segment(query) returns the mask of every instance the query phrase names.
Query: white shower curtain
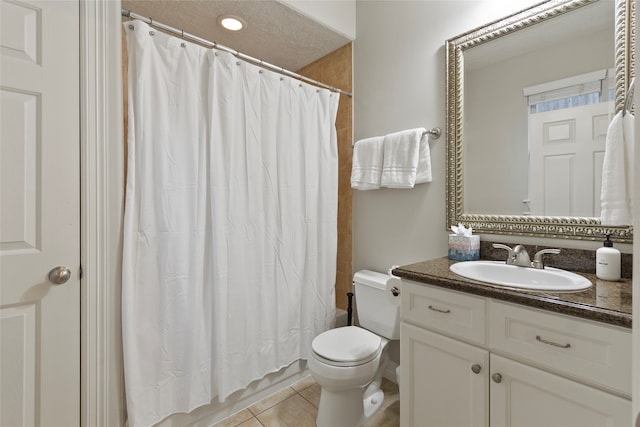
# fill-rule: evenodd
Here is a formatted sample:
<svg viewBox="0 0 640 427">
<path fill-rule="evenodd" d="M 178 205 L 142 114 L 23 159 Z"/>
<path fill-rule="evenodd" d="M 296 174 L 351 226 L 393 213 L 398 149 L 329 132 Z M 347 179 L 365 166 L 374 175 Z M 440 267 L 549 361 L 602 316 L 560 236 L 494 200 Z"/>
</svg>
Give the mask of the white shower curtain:
<svg viewBox="0 0 640 427">
<path fill-rule="evenodd" d="M 156 31 L 141 21 L 125 23 L 128 47 L 129 121 L 123 272 L 123 327 L 125 378 L 129 422 L 132 427 L 152 425 L 175 412 L 188 412 L 217 398 L 221 400 L 264 375 L 308 357 L 313 337 L 330 326 L 335 316 L 335 279 L 337 236 L 337 143 L 335 123 L 339 95 L 258 68 L 223 52 L 206 49 Z"/>
</svg>

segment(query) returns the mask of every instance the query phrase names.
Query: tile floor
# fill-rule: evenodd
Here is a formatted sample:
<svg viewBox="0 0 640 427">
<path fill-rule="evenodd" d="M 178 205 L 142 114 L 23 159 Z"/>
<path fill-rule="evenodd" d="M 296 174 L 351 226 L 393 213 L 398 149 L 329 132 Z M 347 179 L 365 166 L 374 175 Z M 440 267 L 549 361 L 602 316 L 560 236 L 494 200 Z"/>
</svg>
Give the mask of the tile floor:
<svg viewBox="0 0 640 427">
<path fill-rule="evenodd" d="M 315 421 L 320 395 L 320 388 L 310 375 L 292 385 L 271 395 L 259 402 L 245 409 L 214 425 L 213 427 L 315 427 Z M 384 378 L 382 388 L 385 394 L 385 399 L 382 407 L 374 417 L 367 421 L 362 427 L 398 427 L 400 418 L 400 407 L 398 385 Z"/>
</svg>

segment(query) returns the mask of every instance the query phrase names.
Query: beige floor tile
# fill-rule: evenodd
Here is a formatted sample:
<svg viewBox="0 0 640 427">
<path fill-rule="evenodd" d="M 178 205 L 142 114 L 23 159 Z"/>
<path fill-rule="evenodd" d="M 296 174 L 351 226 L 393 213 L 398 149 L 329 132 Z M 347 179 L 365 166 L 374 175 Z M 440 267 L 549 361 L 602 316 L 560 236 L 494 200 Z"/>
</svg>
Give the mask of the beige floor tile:
<svg viewBox="0 0 640 427">
<path fill-rule="evenodd" d="M 273 407 L 257 415 L 258 420 L 266 427 L 315 427 L 315 421 L 317 409 L 300 395 L 296 394 Z"/>
<path fill-rule="evenodd" d="M 319 405 L 320 400 L 321 388 L 316 382 L 314 384 L 299 392 L 305 399 L 311 403 L 317 408 Z"/>
<path fill-rule="evenodd" d="M 283 401 L 297 392 L 290 387 L 286 387 L 286 388 L 275 393 L 256 403 L 248 408 L 252 414 L 257 415 L 266 410 Z"/>
<path fill-rule="evenodd" d="M 258 418 L 253 417 L 239 425 L 236 427 L 265 427 L 256 419 Z"/>
<path fill-rule="evenodd" d="M 244 422 L 253 418 L 253 414 L 247 409 L 243 409 L 245 410 L 240 411 L 221 421 L 213 425 L 212 427 L 235 427 L 242 424 Z"/>
<path fill-rule="evenodd" d="M 315 427 L 315 419 L 317 415 L 317 407 L 319 403 L 321 387 L 309 375 L 293 385 L 269 396 L 261 401 L 215 425 L 214 427 Z M 365 423 L 362 427 L 399 427 L 400 413 L 400 407 L 398 385 L 383 378 L 382 388 L 385 393 L 385 400 L 379 412 Z"/>
<path fill-rule="evenodd" d="M 308 375 L 308 376 L 298 381 L 291 386 L 295 391 L 300 392 L 316 383 L 314 379 L 311 375 Z"/>
</svg>

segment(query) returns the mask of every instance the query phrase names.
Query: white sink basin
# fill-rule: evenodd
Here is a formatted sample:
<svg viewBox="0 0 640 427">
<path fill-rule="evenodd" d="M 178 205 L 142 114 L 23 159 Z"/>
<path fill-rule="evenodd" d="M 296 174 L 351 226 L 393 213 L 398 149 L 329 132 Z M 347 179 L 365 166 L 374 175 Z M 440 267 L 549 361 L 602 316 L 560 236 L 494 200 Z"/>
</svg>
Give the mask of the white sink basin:
<svg viewBox="0 0 640 427">
<path fill-rule="evenodd" d="M 454 273 L 469 279 L 485 282 L 496 285 L 534 290 L 555 291 L 575 291 L 589 288 L 592 284 L 587 278 L 564 270 L 548 267 L 537 269 L 511 265 L 507 265 L 504 261 L 468 261 L 452 264 L 449 269 Z"/>
</svg>

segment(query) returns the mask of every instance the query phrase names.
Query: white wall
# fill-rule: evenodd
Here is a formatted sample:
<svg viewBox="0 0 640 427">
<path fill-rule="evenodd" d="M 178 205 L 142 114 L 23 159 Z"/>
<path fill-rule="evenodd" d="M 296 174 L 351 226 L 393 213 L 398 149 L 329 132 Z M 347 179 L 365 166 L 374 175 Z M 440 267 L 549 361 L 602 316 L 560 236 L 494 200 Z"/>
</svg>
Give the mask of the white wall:
<svg viewBox="0 0 640 427">
<path fill-rule="evenodd" d="M 357 0 L 357 30 L 354 50 L 354 140 L 413 127 L 445 127 L 445 40 L 534 4 L 537 0 L 500 1 L 496 0 L 456 1 L 375 1 Z M 445 136 L 431 143 L 433 182 L 419 185 L 412 190 L 396 190 L 384 189 L 364 192 L 353 191 L 353 271 L 365 268 L 384 271 L 394 264 L 402 265 L 443 256 L 447 254 L 447 236 L 445 214 Z"/>
</svg>

